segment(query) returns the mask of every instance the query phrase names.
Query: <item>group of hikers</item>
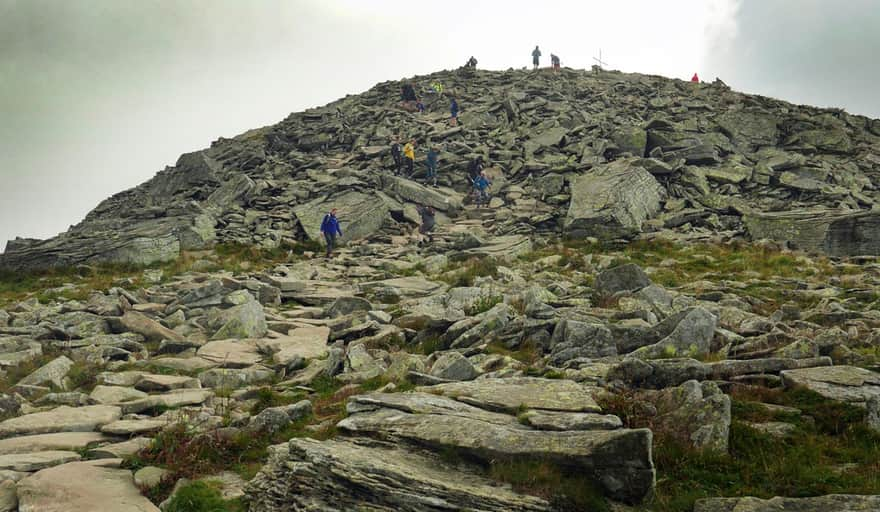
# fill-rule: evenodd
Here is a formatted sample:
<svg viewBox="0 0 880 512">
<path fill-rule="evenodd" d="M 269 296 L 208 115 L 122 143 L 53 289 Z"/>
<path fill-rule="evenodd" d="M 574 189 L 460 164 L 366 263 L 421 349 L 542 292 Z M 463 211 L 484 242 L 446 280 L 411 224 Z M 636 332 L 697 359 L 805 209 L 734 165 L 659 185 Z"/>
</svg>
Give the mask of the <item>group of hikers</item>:
<svg viewBox="0 0 880 512">
<path fill-rule="evenodd" d="M 416 139 L 409 139 L 404 144 L 399 136 L 391 141 L 392 172 L 397 176 L 404 175 L 411 179 L 415 177 Z M 470 161 L 467 172 L 476 205 L 488 204 L 490 197 L 488 191 L 492 183 L 485 170 L 484 158 L 478 155 Z M 327 251 L 326 256 L 330 257 L 336 244 L 336 236 L 343 236 L 337 215 L 339 209 L 333 208 L 323 219 L 320 230 L 326 242 Z M 428 142 L 425 158 L 425 184 L 438 188 L 439 151 L 435 143 Z M 410 82 L 405 82 L 401 88 L 401 107 L 410 112 L 424 113 L 426 109 L 425 104 L 417 93 L 414 85 Z M 421 221 L 419 232 L 431 241 L 431 233 L 435 226 L 435 211 L 430 205 L 416 205 Z M 449 94 L 450 125 L 458 126 L 459 105 L 454 95 Z M 439 99 L 444 98 L 444 86 L 440 81 L 433 81 L 425 92 Z M 537 44 L 532 52 L 534 70 L 539 69 L 542 52 Z M 551 67 L 555 73 L 561 69 L 560 57 L 551 53 Z M 467 69 L 476 69 L 477 59 L 471 55 L 463 67 Z M 699 81 L 695 73 L 692 81 Z"/>
</svg>

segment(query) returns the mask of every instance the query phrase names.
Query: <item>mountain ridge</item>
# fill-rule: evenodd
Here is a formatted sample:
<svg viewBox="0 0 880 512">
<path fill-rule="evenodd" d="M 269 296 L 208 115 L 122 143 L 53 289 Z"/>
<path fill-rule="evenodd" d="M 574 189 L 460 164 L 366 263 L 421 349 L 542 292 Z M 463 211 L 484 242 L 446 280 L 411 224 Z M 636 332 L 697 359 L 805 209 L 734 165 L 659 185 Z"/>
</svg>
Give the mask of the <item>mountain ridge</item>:
<svg viewBox="0 0 880 512">
<path fill-rule="evenodd" d="M 100 262 L 147 264 L 172 259 L 182 252 L 224 242 L 277 246 L 283 242 L 312 238 L 315 211 L 337 196 L 385 216 L 354 232 L 367 239 L 384 227 L 391 232 L 418 221 L 411 208 L 414 203 L 454 201 L 469 191 L 465 171 L 470 158 L 482 154 L 495 170 L 495 196 L 504 200 L 493 209 L 521 226 L 499 226 L 498 230 L 550 232 L 567 235 L 564 218 L 570 215 L 571 186 L 576 176 L 629 157 L 616 175 L 640 167 L 664 188 L 664 196 L 615 235 L 636 236 L 643 232 L 689 225 L 763 239 L 780 230 L 764 218 L 742 223 L 748 214 L 819 207 L 863 213 L 873 208 L 880 167 L 880 121 L 834 109 L 797 105 L 766 97 L 733 92 L 721 80 L 702 85 L 657 76 L 607 71 L 491 71 L 459 69 L 381 83 L 360 94 L 344 97 L 323 106 L 291 114 L 279 123 L 215 141 L 208 149 L 187 153 L 143 184 L 110 196 L 66 232 L 47 240 L 15 239 L 0 256 L 0 267 L 22 270 Z M 387 174 L 389 140 L 398 136 L 441 145 L 441 195 Z M 808 240 L 792 241 L 802 248 L 845 256 L 851 249 L 827 250 L 840 244 L 831 225 Z M 424 115 L 409 113 L 399 107 L 400 85 L 413 81 L 428 107 Z M 461 126 L 450 127 L 447 123 L 449 94 L 459 97 Z M 623 204 L 626 217 L 635 189 L 606 198 L 606 204 Z M 525 218 L 516 202 L 535 198 L 534 214 Z M 434 80 L 446 85 L 444 99 L 427 93 Z M 876 254 L 876 246 L 854 248 Z M 457 207 L 443 213 L 455 215 Z"/>
</svg>

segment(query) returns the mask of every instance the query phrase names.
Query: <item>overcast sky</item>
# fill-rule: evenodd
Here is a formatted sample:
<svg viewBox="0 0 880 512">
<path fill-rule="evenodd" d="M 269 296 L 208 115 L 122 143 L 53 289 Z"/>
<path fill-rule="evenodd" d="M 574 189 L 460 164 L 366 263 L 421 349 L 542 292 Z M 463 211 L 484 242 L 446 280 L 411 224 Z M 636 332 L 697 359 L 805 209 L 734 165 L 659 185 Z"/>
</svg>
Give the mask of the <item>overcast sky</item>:
<svg viewBox="0 0 880 512">
<path fill-rule="evenodd" d="M 185 152 L 207 147 L 212 140 L 280 121 L 287 114 L 368 89 L 377 82 L 457 67 L 474 54 L 482 68 L 503 69 L 529 65 L 533 45 L 560 56 L 564 66 L 588 68 L 601 47 L 605 60 L 615 69 L 688 79 L 696 71 L 707 81 L 717 76 L 736 89 L 880 117 L 880 103 L 875 98 L 880 72 L 875 55 L 880 45 L 880 11 L 877 0 L 725 0 L 507 1 L 287 0 L 0 0 L 0 243 L 15 236 L 48 237 L 65 230 L 110 194 L 141 184 Z"/>
</svg>

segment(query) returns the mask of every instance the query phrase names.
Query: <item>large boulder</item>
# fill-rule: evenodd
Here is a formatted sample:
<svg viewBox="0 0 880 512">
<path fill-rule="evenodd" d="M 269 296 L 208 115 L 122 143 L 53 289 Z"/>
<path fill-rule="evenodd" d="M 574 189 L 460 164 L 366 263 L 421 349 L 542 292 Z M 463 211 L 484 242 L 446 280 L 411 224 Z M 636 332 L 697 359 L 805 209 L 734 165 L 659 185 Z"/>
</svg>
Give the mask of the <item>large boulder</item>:
<svg viewBox="0 0 880 512">
<path fill-rule="evenodd" d="M 294 214 L 310 240 L 323 240 L 320 229 L 324 216 L 333 208 L 337 208 L 341 228 L 344 240 L 355 240 L 368 237 L 378 231 L 389 216 L 389 205 L 386 199 L 375 193 L 365 193 L 352 190 L 344 193 L 320 198 L 294 208 Z"/>
<path fill-rule="evenodd" d="M 728 449 L 728 442 L 731 419 L 731 401 L 714 382 L 698 382 L 692 379 L 677 387 L 646 393 L 657 410 L 657 416 L 652 419 L 652 427 L 655 432 L 661 431 L 692 447 L 726 453 Z"/>
<path fill-rule="evenodd" d="M 880 374 L 866 369 L 852 366 L 829 366 L 823 367 L 795 369 L 782 371 L 781 374 L 784 384 L 789 387 L 800 386 L 811 390 L 829 399 L 865 406 L 871 400 L 880 396 Z"/>
<path fill-rule="evenodd" d="M 780 242 L 787 242 L 797 249 L 815 253 L 823 253 L 834 256 L 880 255 L 880 212 L 874 211 L 828 210 L 796 210 L 784 212 L 750 213 L 743 217 L 744 223 L 751 238 L 756 240 L 765 238 Z"/>
<path fill-rule="evenodd" d="M 548 360 L 549 364 L 559 366 L 572 359 L 579 358 L 597 358 L 617 355 L 616 345 L 609 329 L 603 325 L 563 319 L 556 326 L 552 335 L 550 344 L 551 354 Z"/>
<path fill-rule="evenodd" d="M 601 296 L 612 296 L 620 292 L 636 292 L 653 284 L 647 275 L 638 265 L 630 263 L 611 268 L 600 273 L 596 278 L 595 287 Z"/>
<path fill-rule="evenodd" d="M 612 163 L 595 167 L 585 174 L 577 176 L 571 183 L 571 199 L 568 213 L 564 222 L 564 231 L 567 236 L 578 238 L 591 236 L 603 239 L 625 238 L 633 236 L 641 232 L 643 222 L 657 214 L 660 209 L 660 202 L 666 193 L 657 180 L 644 169 L 633 164 L 633 160 L 619 160 Z"/>
<path fill-rule="evenodd" d="M 607 431 L 541 431 L 526 429 L 511 416 L 505 416 L 508 421 L 483 419 L 485 412 L 478 409 L 473 413 L 452 401 L 449 408 L 458 408 L 454 414 L 447 414 L 440 408 L 416 414 L 405 412 L 406 400 L 419 400 L 417 393 L 394 398 L 394 408 L 384 408 L 379 404 L 363 406 L 353 397 L 349 409 L 350 415 L 336 426 L 347 434 L 376 437 L 390 441 L 404 441 L 438 450 L 453 450 L 465 457 L 488 464 L 496 461 L 538 459 L 592 477 L 606 494 L 615 499 L 631 503 L 640 502 L 654 489 L 654 470 L 651 458 L 651 432 L 646 429 L 619 429 Z M 434 397 L 434 401 L 441 402 L 445 399 Z"/>
<path fill-rule="evenodd" d="M 250 512 L 273 512 L 279 510 L 357 510 L 367 502 L 374 512 L 413 512 L 451 510 L 477 510 L 489 512 L 549 512 L 553 508 L 541 498 L 517 494 L 489 480 L 475 471 L 462 469 L 462 465 L 452 465 L 429 453 L 412 450 L 400 445 L 389 443 L 362 444 L 346 440 L 315 441 L 310 439 L 292 439 L 289 443 L 271 447 L 269 461 L 249 484 L 246 489 Z"/>
<path fill-rule="evenodd" d="M 695 357 L 709 354 L 717 323 L 717 317 L 707 310 L 701 307 L 695 307 L 685 312 L 683 316 L 671 333 L 657 343 L 640 348 L 631 353 L 633 357 L 646 358 Z"/>
<path fill-rule="evenodd" d="M 247 293 L 248 300 L 242 304 L 223 310 L 218 311 L 211 319 L 211 325 L 219 326 L 210 339 L 215 340 L 259 338 L 267 334 L 268 327 L 264 310 L 261 304 Z"/>
<path fill-rule="evenodd" d="M 143 496 L 134 484 L 131 471 L 106 467 L 99 460 L 89 462 L 73 462 L 40 471 L 31 476 L 20 481 L 18 485 L 19 512 L 159 512 L 159 509 Z"/>
</svg>

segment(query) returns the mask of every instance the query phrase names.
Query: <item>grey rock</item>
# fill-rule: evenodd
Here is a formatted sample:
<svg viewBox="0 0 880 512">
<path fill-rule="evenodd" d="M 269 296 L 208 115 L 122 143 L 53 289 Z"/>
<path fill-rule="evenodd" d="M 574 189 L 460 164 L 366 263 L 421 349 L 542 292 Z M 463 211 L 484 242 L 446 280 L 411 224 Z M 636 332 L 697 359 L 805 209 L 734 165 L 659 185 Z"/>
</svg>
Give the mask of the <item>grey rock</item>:
<svg viewBox="0 0 880 512">
<path fill-rule="evenodd" d="M 364 444 L 348 440 L 333 440 L 322 442 L 306 439 L 294 439 L 285 445 L 271 447 L 269 461 L 245 488 L 251 512 L 268 512 L 290 507 L 297 509 L 310 508 L 317 510 L 353 510 L 368 502 L 375 512 L 413 512 L 451 510 L 468 510 L 526 512 L 551 511 L 550 505 L 539 498 L 517 494 L 488 480 L 474 471 L 451 465 L 425 452 L 412 450 L 400 445 L 381 443 Z"/>
<path fill-rule="evenodd" d="M 627 160 L 621 160 L 592 169 L 589 173 L 576 177 L 571 186 L 572 196 L 568 212 L 564 224 L 564 232 L 569 236 L 577 238 L 592 236 L 601 239 L 609 239 L 630 237 L 641 232 L 643 222 L 651 218 L 659 212 L 661 199 L 665 196 L 664 190 L 653 176 L 642 168 Z"/>
<path fill-rule="evenodd" d="M 670 357 L 688 357 L 704 355 L 710 352 L 717 322 L 717 317 L 707 310 L 700 307 L 696 307 L 689 310 L 670 334 L 656 343 L 636 350 L 630 354 L 634 357 L 647 358 Z"/>
<path fill-rule="evenodd" d="M 821 367 L 786 370 L 781 372 L 782 380 L 787 387 L 798 386 L 803 386 L 829 399 L 866 406 L 867 402 L 880 396 L 880 374 L 862 368 L 850 366 L 829 366 Z"/>
<path fill-rule="evenodd" d="M 636 292 L 652 284 L 650 279 L 638 265 L 632 264 L 626 264 L 603 271 L 597 276 L 595 285 L 598 292 L 603 295 L 610 296 L 622 292 Z"/>
<path fill-rule="evenodd" d="M 418 389 L 451 397 L 462 402 L 489 410 L 501 411 L 516 414 L 521 408 L 573 412 L 601 412 L 600 408 L 593 398 L 596 389 L 567 380 L 526 377 L 517 377 L 504 379 L 481 379 L 468 382 L 442 384 Z"/>
<path fill-rule="evenodd" d="M 795 248 L 810 252 L 839 256 L 880 255 L 880 230 L 880 213 L 869 211 L 829 210 L 825 209 L 783 212 L 751 213 L 744 216 L 743 220 L 752 239 L 766 239 L 790 243 Z"/>
<path fill-rule="evenodd" d="M 566 431 L 577 430 L 614 430 L 623 427 L 622 422 L 619 417 L 612 415 L 605 415 L 593 413 L 576 413 L 549 411 L 542 411 L 530 410 L 521 415 L 522 420 L 527 424 L 538 430 Z"/>
<path fill-rule="evenodd" d="M 548 363 L 555 366 L 562 366 L 567 361 L 577 358 L 598 358 L 617 355 L 617 349 L 610 330 L 602 324 L 595 324 L 563 319 L 556 326 L 552 335 L 550 345 L 551 353 L 548 359 Z"/>
<path fill-rule="evenodd" d="M 64 380 L 70 370 L 74 364 L 70 359 L 62 355 L 51 361 L 19 381 L 16 385 L 29 386 L 34 386 L 51 385 L 61 389 L 65 389 Z"/>
<path fill-rule="evenodd" d="M 475 379 L 479 373 L 470 361 L 463 355 L 459 352 L 451 351 L 442 354 L 433 364 L 431 368 L 430 374 L 435 377 L 446 380 L 459 381 L 466 381 Z"/>
<path fill-rule="evenodd" d="M 829 495 L 820 497 L 798 498 L 775 497 L 770 499 L 761 499 L 752 497 L 732 498 L 712 498 L 697 500 L 694 506 L 694 512 L 828 512 L 835 511 L 858 512 L 866 512 L 880 509 L 880 496 L 844 495 Z"/>
</svg>

